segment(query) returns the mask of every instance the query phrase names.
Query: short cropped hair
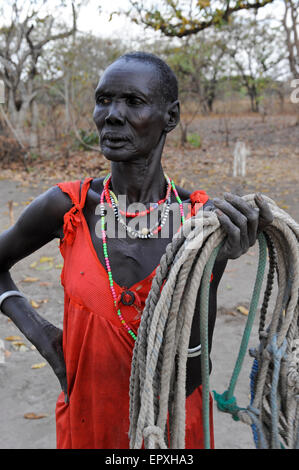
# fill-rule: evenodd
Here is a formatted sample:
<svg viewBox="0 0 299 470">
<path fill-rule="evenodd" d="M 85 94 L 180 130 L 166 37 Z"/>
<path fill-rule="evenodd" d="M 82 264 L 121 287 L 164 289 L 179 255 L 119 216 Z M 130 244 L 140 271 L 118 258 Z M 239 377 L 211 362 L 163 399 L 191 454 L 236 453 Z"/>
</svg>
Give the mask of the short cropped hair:
<svg viewBox="0 0 299 470">
<path fill-rule="evenodd" d="M 145 52 L 139 51 L 127 53 L 119 57 L 117 60 L 136 60 L 144 63 L 151 64 L 155 66 L 159 76 L 159 82 L 163 99 L 165 103 L 169 102 L 172 103 L 178 99 L 178 84 L 177 77 L 169 66 L 161 59 L 157 56 L 153 54 Z"/>
</svg>

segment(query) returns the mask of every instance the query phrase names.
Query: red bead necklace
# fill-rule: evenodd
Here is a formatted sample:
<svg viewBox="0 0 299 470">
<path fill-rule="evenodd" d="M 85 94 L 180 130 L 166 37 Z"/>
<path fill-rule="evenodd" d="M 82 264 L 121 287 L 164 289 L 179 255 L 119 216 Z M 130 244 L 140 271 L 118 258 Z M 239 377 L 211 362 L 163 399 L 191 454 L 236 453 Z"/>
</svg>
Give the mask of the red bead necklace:
<svg viewBox="0 0 299 470">
<path fill-rule="evenodd" d="M 169 197 L 172 189 L 172 185 L 170 180 L 165 174 L 165 178 L 168 184 L 167 187 L 166 195 L 162 200 L 161 198 L 158 202 L 151 205 L 150 208 L 143 211 L 137 211 L 134 213 L 130 212 L 126 212 L 122 211 L 118 206 L 118 211 L 124 216 L 130 218 L 136 217 L 139 216 L 144 216 L 148 214 L 165 202 Z M 111 194 L 113 198 L 117 203 L 117 199 L 114 193 L 110 190 L 109 191 L 109 187 L 111 180 L 111 174 L 108 174 L 104 180 L 103 184 L 104 188 L 105 198 L 108 203 L 112 208 Z"/>
</svg>

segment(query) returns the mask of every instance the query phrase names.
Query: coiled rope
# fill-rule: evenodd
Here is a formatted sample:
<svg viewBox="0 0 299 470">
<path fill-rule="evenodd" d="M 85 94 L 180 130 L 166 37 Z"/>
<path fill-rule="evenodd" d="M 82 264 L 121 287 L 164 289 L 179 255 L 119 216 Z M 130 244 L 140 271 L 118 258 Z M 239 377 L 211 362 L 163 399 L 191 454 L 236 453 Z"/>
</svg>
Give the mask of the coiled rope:
<svg viewBox="0 0 299 470">
<path fill-rule="evenodd" d="M 133 353 L 130 382 L 130 448 L 140 449 L 144 443 L 145 448 L 185 448 L 185 427 L 186 373 L 187 353 L 192 322 L 197 296 L 200 288 L 200 322 L 203 417 L 205 448 L 210 448 L 209 411 L 209 366 L 208 317 L 210 278 L 214 263 L 225 236 L 215 213 L 204 211 L 187 220 L 168 246 L 161 260 L 144 308 Z M 259 264 L 248 317 L 236 363 L 228 389 L 221 395 L 215 394 L 219 408 L 232 414 L 234 418 L 251 425 L 257 447 L 262 448 L 299 447 L 299 361 L 298 308 L 299 264 L 298 249 L 299 225 L 270 198 L 263 196 L 269 205 L 274 217 L 272 224 L 259 236 Z M 259 335 L 260 342 L 258 348 L 250 353 L 255 357 L 251 378 L 251 404 L 246 408 L 238 407 L 233 394 L 247 349 L 249 337 L 258 305 L 269 247 L 269 271 L 260 320 Z M 272 317 L 268 311 L 268 303 L 272 290 L 275 270 L 277 274 L 278 292 Z M 254 207 L 254 194 L 242 198 Z M 169 436 L 167 430 L 167 421 L 169 428 Z"/>
</svg>

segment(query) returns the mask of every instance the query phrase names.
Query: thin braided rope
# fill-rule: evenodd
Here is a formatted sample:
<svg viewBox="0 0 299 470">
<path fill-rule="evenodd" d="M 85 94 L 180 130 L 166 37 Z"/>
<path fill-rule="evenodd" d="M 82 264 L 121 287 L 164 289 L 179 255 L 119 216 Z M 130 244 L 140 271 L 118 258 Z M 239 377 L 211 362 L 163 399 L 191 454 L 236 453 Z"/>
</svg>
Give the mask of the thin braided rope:
<svg viewBox="0 0 299 470">
<path fill-rule="evenodd" d="M 273 287 L 274 283 L 274 278 L 277 267 L 277 260 L 276 251 L 272 240 L 269 234 L 264 233 L 266 239 L 269 252 L 269 268 L 267 278 L 267 285 L 265 290 L 263 302 L 262 307 L 260 313 L 259 336 L 260 341 L 263 334 L 264 334 L 266 321 L 266 314 L 268 309 L 269 301 Z"/>
</svg>

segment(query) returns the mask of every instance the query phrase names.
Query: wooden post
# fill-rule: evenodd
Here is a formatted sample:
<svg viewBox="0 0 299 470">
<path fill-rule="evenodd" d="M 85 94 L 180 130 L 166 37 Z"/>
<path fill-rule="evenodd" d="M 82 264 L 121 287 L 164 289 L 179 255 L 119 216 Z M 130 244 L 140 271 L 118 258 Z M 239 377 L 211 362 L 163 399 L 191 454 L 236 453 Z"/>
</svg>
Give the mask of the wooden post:
<svg viewBox="0 0 299 470">
<path fill-rule="evenodd" d="M 246 146 L 244 142 L 238 141 L 235 146 L 234 151 L 233 173 L 234 178 L 235 177 L 240 176 L 245 177 L 246 173 L 246 159 L 247 157 L 250 153 L 250 151 Z"/>
</svg>

